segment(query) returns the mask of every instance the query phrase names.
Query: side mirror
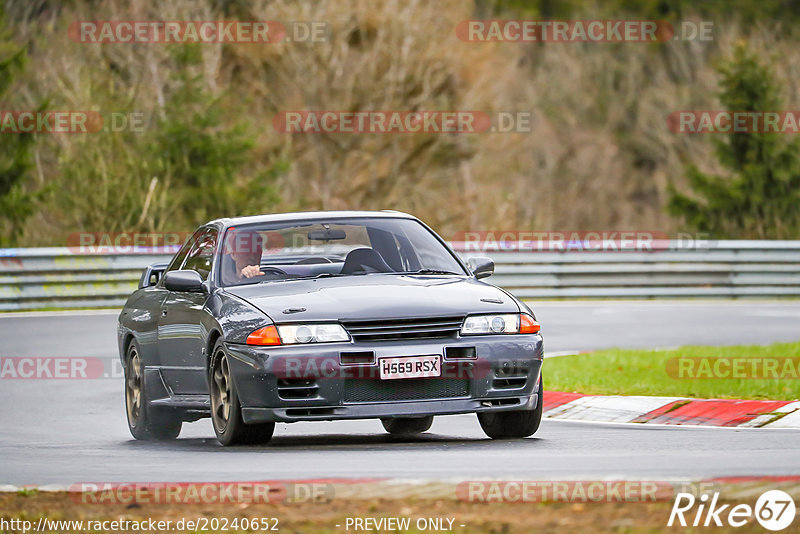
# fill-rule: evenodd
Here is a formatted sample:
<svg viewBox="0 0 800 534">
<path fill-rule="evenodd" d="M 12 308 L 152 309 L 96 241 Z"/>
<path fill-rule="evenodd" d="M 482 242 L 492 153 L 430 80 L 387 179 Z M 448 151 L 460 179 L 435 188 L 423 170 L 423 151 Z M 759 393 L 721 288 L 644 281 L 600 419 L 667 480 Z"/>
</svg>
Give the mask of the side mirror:
<svg viewBox="0 0 800 534">
<path fill-rule="evenodd" d="M 494 273 L 494 263 L 492 259 L 485 257 L 472 257 L 467 260 L 468 266 L 478 280 L 489 277 Z"/>
<path fill-rule="evenodd" d="M 155 286 L 163 275 L 164 272 L 168 265 L 167 263 L 160 263 L 162 262 L 152 264 L 145 268 L 140 278 L 139 284 L 138 288 L 143 288 Z"/>
<path fill-rule="evenodd" d="M 193 270 L 176 270 L 168 272 L 164 275 L 164 284 L 165 288 L 171 291 L 182 292 L 191 292 L 204 291 L 203 281 L 198 272 Z"/>
</svg>

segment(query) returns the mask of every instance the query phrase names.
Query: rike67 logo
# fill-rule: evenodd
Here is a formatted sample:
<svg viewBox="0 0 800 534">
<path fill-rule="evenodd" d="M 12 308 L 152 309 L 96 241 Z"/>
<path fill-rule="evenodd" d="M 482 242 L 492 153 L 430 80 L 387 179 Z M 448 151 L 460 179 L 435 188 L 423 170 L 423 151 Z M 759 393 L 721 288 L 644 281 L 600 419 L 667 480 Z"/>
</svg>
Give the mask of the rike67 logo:
<svg viewBox="0 0 800 534">
<path fill-rule="evenodd" d="M 771 531 L 781 531 L 793 523 L 796 513 L 796 509 L 794 501 L 790 495 L 780 490 L 770 490 L 763 493 L 758 499 L 754 507 L 747 504 L 718 504 L 720 494 L 716 492 L 709 498 L 709 494 L 703 494 L 697 497 L 689 493 L 677 493 L 667 525 L 671 527 L 676 523 L 681 526 L 724 526 L 741 527 L 755 519 L 764 528 Z"/>
</svg>

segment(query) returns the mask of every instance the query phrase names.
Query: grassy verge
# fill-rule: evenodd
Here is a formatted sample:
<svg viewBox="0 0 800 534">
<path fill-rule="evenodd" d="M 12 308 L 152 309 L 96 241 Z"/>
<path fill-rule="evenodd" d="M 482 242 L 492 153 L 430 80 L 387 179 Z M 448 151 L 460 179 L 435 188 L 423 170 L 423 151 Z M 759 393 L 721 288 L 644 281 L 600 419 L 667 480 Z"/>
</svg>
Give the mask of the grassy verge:
<svg viewBox="0 0 800 534">
<path fill-rule="evenodd" d="M 667 351 L 610 349 L 581 355 L 558 357 L 546 361 L 544 372 L 546 390 L 578 392 L 587 394 L 677 396 L 715 398 L 793 400 L 800 398 L 800 342 L 756 346 L 709 347 L 689 346 Z M 770 364 L 782 378 L 740 378 L 743 374 L 764 376 L 764 369 L 771 377 Z"/>
</svg>

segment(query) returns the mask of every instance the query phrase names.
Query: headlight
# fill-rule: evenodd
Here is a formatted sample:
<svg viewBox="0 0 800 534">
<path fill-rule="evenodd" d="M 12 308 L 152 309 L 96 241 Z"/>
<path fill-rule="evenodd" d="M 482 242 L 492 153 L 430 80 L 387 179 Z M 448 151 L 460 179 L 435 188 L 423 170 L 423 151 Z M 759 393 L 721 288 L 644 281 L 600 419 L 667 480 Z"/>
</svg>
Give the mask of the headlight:
<svg viewBox="0 0 800 534">
<path fill-rule="evenodd" d="M 277 326 L 278 332 L 283 344 L 300 344 L 320 342 L 333 342 L 350 341 L 349 336 L 342 326 L 335 323 L 329 324 L 303 324 L 281 325 Z"/>
<path fill-rule="evenodd" d="M 307 324 L 285 325 L 271 325 L 252 332 L 247 339 L 247 344 L 254 345 L 270 345 L 301 344 L 319 342 L 329 342 L 350 341 L 349 335 L 340 324 Z"/>
<path fill-rule="evenodd" d="M 521 333 L 525 334 L 536 333 L 540 331 L 540 326 L 529 314 L 499 314 L 495 315 L 482 315 L 468 316 L 465 320 L 461 328 L 461 335 L 506 334 L 517 334 Z"/>
</svg>

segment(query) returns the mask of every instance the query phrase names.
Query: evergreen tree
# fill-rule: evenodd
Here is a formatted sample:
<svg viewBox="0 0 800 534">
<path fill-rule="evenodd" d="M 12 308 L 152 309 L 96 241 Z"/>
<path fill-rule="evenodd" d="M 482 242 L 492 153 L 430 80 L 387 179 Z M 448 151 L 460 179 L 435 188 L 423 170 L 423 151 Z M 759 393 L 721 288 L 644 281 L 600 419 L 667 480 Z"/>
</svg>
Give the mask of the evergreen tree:
<svg viewBox="0 0 800 534">
<path fill-rule="evenodd" d="M 25 191 L 24 183 L 32 166 L 32 148 L 35 138 L 33 133 L 8 133 L 0 135 L 0 247 L 18 246 L 24 222 L 33 212 L 33 195 Z M 7 98 L 16 76 L 23 70 L 26 62 L 25 50 L 12 42 L 10 32 L 6 29 L 3 8 L 0 4 L 0 113 L 10 113 Z"/>
<path fill-rule="evenodd" d="M 707 232 L 718 238 L 786 239 L 800 237 L 800 160 L 797 141 L 786 139 L 786 133 L 731 133 L 716 141 L 716 153 L 721 165 L 730 172 L 724 177 L 704 174 L 695 166 L 689 167 L 687 174 L 691 194 L 684 194 L 671 185 L 668 212 L 684 219 L 689 227 L 697 231 Z M 723 109 L 731 111 L 779 111 L 781 107 L 778 87 L 769 68 L 741 44 L 736 47 L 732 58 L 722 64 L 718 70 L 721 76 L 719 96 Z"/>
</svg>

